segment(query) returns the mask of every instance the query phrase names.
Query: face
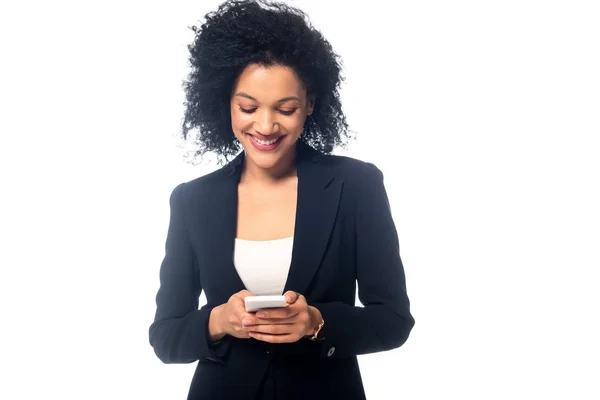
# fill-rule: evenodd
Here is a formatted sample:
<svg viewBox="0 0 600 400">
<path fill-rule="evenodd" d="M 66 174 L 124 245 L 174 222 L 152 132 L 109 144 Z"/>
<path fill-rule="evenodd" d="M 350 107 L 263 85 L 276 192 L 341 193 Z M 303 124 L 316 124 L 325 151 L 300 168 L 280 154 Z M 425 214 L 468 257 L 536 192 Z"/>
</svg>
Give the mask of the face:
<svg viewBox="0 0 600 400">
<path fill-rule="evenodd" d="M 252 163 L 256 167 L 264 169 L 273 169 L 286 163 L 294 157 L 296 143 L 300 136 L 307 116 L 313 113 L 313 104 L 308 100 L 306 91 L 295 71 L 289 67 L 274 65 L 268 67 L 252 64 L 245 68 L 234 85 L 230 104 L 231 112 L 232 128 L 236 137 L 245 149 L 247 162 Z"/>
</svg>

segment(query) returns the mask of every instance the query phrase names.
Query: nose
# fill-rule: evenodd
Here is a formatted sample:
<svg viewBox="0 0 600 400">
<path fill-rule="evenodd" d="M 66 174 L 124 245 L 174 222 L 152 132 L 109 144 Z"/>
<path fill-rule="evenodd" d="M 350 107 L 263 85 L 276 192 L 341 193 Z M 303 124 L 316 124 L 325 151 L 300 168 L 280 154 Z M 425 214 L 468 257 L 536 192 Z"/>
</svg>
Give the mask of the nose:
<svg viewBox="0 0 600 400">
<path fill-rule="evenodd" d="M 276 129 L 276 123 L 277 125 L 276 119 L 273 112 L 266 110 L 260 113 L 257 113 L 257 118 L 255 121 L 255 130 L 260 134 L 264 136 L 268 136 L 274 134 Z"/>
</svg>

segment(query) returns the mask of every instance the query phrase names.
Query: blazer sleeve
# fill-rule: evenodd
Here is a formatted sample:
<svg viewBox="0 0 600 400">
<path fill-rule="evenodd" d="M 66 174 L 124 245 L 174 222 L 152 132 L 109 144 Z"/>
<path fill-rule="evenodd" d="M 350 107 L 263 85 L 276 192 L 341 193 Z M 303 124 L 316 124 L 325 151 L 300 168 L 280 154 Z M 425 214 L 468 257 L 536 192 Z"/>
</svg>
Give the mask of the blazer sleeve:
<svg viewBox="0 0 600 400">
<path fill-rule="evenodd" d="M 382 172 L 373 164 L 369 164 L 371 173 L 365 175 L 356 193 L 356 273 L 360 300 L 364 307 L 358 307 L 342 302 L 312 303 L 321 313 L 325 322 L 325 340 L 321 343 L 320 356 L 339 358 L 383 351 L 399 347 L 407 340 L 415 322 L 410 310 L 410 305 L 406 290 L 405 275 L 400 255 L 398 235 L 392 216 L 387 194 L 384 185 Z"/>
<path fill-rule="evenodd" d="M 223 363 L 229 342 L 225 340 L 215 344 L 211 343 L 208 333 L 208 321 L 212 307 L 205 307 L 198 309 L 200 295 L 202 290 L 196 258 L 188 236 L 182 199 L 183 182 L 173 190 L 170 196 L 170 219 L 165 248 L 165 254 L 160 267 L 160 286 L 156 296 L 156 311 L 154 320 L 149 329 L 150 343 L 159 359 L 165 363 L 190 363 L 198 360 L 205 359 Z"/>
</svg>

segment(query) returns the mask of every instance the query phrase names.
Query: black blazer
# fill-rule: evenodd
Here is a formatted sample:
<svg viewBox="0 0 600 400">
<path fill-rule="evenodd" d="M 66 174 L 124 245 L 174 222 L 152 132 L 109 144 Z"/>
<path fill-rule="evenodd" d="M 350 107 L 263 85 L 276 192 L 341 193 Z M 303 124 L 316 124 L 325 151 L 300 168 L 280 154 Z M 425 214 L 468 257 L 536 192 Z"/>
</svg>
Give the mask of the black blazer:
<svg viewBox="0 0 600 400">
<path fill-rule="evenodd" d="M 289 344 L 271 344 L 251 339 L 238 339 L 227 335 L 219 344 L 212 346 L 207 336 L 208 319 L 212 308 L 226 302 L 230 296 L 245 288 L 232 262 L 237 220 L 237 188 L 241 175 L 244 153 L 219 170 L 176 187 L 170 197 L 170 218 L 165 255 L 160 268 L 160 287 L 156 297 L 157 311 L 149 332 L 150 342 L 159 358 L 166 363 L 188 363 L 199 361 L 190 387 L 188 399 L 255 399 L 265 378 L 280 399 L 364 399 L 365 395 L 356 356 L 397 348 L 406 341 L 414 324 L 406 291 L 404 271 L 400 256 L 397 232 L 392 218 L 381 171 L 374 165 L 346 157 L 323 155 L 299 141 L 297 148 L 298 196 L 295 231 L 291 265 L 284 291 L 291 290 L 304 294 L 308 303 L 319 309 L 325 321 L 325 341 L 315 342 L 305 339 Z M 208 303 L 198 310 L 199 296 L 204 289 Z M 356 282 L 358 282 L 359 298 L 364 307 L 355 307 Z"/>
</svg>

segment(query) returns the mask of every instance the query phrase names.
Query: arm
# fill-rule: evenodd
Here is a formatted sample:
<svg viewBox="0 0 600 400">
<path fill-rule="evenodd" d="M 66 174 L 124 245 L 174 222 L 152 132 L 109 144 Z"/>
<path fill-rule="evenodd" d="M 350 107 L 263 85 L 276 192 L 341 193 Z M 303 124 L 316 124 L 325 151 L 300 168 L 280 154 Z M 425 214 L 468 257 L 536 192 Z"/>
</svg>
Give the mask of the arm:
<svg viewBox="0 0 600 400">
<path fill-rule="evenodd" d="M 166 363 L 190 363 L 200 359 L 206 358 L 223 363 L 223 358 L 227 349 L 226 340 L 222 340 L 218 345 L 213 345 L 209 336 L 209 318 L 213 308 L 208 306 L 198 310 L 199 298 L 202 289 L 195 255 L 189 240 L 185 223 L 181 198 L 182 183 L 173 190 L 170 199 L 170 219 L 165 248 L 165 253 L 160 270 L 160 287 L 156 296 L 157 307 L 154 321 L 149 329 L 149 335 L 150 343 L 159 359 Z"/>
<path fill-rule="evenodd" d="M 404 270 L 399 253 L 399 244 L 397 232 L 393 221 L 381 171 L 373 165 L 373 174 L 368 174 L 357 193 L 356 226 L 356 263 L 359 298 L 364 307 L 357 307 L 341 302 L 311 303 L 321 314 L 325 322 L 325 339 L 322 343 L 320 355 L 324 357 L 345 357 L 388 350 L 399 347 L 407 340 L 415 321 L 410 312 L 410 305 L 406 290 Z"/>
</svg>

